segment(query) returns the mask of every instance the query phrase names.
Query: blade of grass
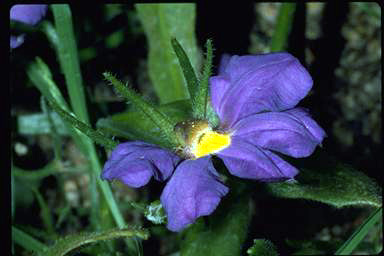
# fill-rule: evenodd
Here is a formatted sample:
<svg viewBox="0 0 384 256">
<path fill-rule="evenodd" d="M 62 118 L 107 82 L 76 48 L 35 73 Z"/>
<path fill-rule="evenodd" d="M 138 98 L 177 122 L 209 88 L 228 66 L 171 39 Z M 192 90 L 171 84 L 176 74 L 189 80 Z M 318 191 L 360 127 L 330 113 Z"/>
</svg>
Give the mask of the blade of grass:
<svg viewBox="0 0 384 256">
<path fill-rule="evenodd" d="M 52 101 L 57 102 L 64 110 L 69 111 L 68 106 L 57 86 L 52 78 L 49 68 L 41 59 L 37 58 L 36 63 L 31 64 L 27 71 L 28 76 L 34 84 L 40 91 L 43 96 Z M 91 166 L 91 170 L 98 176 L 102 168 L 96 153 L 94 145 L 90 139 L 84 134 L 70 126 L 67 127 L 73 131 L 72 136 L 74 140 L 82 151 L 87 155 Z M 98 187 L 99 186 L 106 201 L 110 211 L 118 227 L 121 228 L 127 227 L 119 209 L 113 195 L 108 183 L 100 181 L 102 180 L 97 178 Z M 132 254 L 135 255 L 139 247 L 136 242 L 128 241 L 129 247 Z"/>
<path fill-rule="evenodd" d="M 271 52 L 275 52 L 282 51 L 285 49 L 290 31 L 295 11 L 296 5 L 295 3 L 282 3 L 280 7 L 275 30 L 271 40 L 270 49 Z"/>
<path fill-rule="evenodd" d="M 47 232 L 52 238 L 57 237 L 57 235 L 54 228 L 52 216 L 51 212 L 51 208 L 49 208 L 44 198 L 36 187 L 31 187 L 31 189 L 35 195 L 36 198 L 38 202 L 39 206 L 41 210 L 41 218 L 43 222 L 44 227 Z"/>
<path fill-rule="evenodd" d="M 365 221 L 350 237 L 335 253 L 335 255 L 348 255 L 352 253 L 353 251 L 364 238 L 375 224 L 377 224 L 375 223 L 381 219 L 382 219 L 382 207 L 376 209 Z"/>
<path fill-rule="evenodd" d="M 28 250 L 36 252 L 40 254 L 48 248 L 47 246 L 34 238 L 21 230 L 13 226 L 12 227 L 12 239 L 15 243 Z"/>
<path fill-rule="evenodd" d="M 79 120 L 89 124 L 89 119 L 81 74 L 80 66 L 75 38 L 73 30 L 72 17 L 69 5 L 51 5 L 52 7 L 55 23 L 55 27 L 59 39 L 58 42 L 58 56 L 62 70 L 66 79 L 66 83 L 70 99 L 71 105 L 75 114 Z M 108 184 L 102 182 L 99 178 L 97 181 L 114 218 L 119 228 L 123 228 L 125 224 L 124 220 L 118 207 Z M 89 138 L 85 136 L 81 136 L 82 143 L 87 150 L 91 166 L 96 175 L 99 175 L 100 170 L 102 169 L 96 151 L 95 146 Z M 135 239 L 133 240 L 125 240 L 130 254 L 135 255 L 140 253 L 139 239 Z"/>
<path fill-rule="evenodd" d="M 85 123 L 89 123 L 89 119 L 87 110 L 82 78 L 78 57 L 78 53 L 73 28 L 71 12 L 69 5 L 63 4 L 55 4 L 51 5 L 53 12 L 55 22 L 55 26 L 58 37 L 58 55 L 61 68 L 64 74 L 72 107 L 74 112 L 79 119 Z"/>
</svg>

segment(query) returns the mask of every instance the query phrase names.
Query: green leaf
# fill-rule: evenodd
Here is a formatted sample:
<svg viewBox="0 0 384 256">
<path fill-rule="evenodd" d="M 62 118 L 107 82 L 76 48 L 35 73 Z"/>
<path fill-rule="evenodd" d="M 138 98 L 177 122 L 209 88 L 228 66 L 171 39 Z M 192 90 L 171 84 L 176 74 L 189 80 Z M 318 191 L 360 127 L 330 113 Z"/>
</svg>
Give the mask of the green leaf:
<svg viewBox="0 0 384 256">
<path fill-rule="evenodd" d="M 181 4 L 136 4 L 135 6 L 140 20 L 144 28 L 145 33 L 147 37 L 149 49 L 148 60 L 148 72 L 156 93 L 159 99 L 160 104 L 167 103 L 178 100 L 189 99 L 189 94 L 177 57 L 171 46 L 171 39 L 176 38 L 186 51 L 194 70 L 198 70 L 198 61 L 199 55 L 195 35 L 195 4 L 185 3 Z"/>
<path fill-rule="evenodd" d="M 275 30 L 271 40 L 270 51 L 273 52 L 277 52 L 282 51 L 285 49 L 293 20 L 296 7 L 296 3 L 282 3 L 280 7 Z"/>
<path fill-rule="evenodd" d="M 18 131 L 21 134 L 26 135 L 30 135 L 51 134 L 51 126 L 48 119 L 47 115 L 44 113 L 36 113 L 34 114 L 20 115 L 17 117 Z M 57 113 L 50 113 L 52 120 L 54 125 L 57 130 L 58 134 L 63 135 L 67 135 L 71 134 L 65 124 Z"/>
<path fill-rule="evenodd" d="M 275 246 L 271 241 L 264 239 L 254 239 L 253 244 L 247 251 L 247 254 L 253 256 L 277 256 L 278 254 Z"/>
<path fill-rule="evenodd" d="M 48 100 L 57 102 L 64 110 L 69 111 L 68 105 L 61 93 L 56 84 L 53 80 L 52 75 L 49 68 L 40 57 L 36 57 L 36 60 L 28 65 L 27 70 L 27 74 L 29 78 L 32 82 L 39 90 L 42 95 Z M 71 127 L 67 127 L 70 131 L 74 141 L 81 151 L 85 154 L 89 152 L 86 145 L 83 142 L 82 134 L 77 130 Z"/>
<path fill-rule="evenodd" d="M 202 217 L 186 231 L 185 237 L 181 244 L 181 255 L 186 256 L 202 255 L 207 256 L 213 256 L 217 255 L 224 256 L 231 256 L 240 255 L 242 250 L 242 246 L 245 240 L 248 226 L 250 220 L 249 205 L 249 191 L 244 189 L 244 184 L 239 183 L 237 184 L 233 184 L 229 193 L 229 198 L 225 198 L 221 201 L 219 206 L 213 214 L 207 218 L 207 224 L 204 224 Z"/>
<path fill-rule="evenodd" d="M 99 119 L 96 125 L 100 129 L 112 135 L 124 138 L 128 140 L 142 140 L 151 143 L 170 148 L 169 144 L 161 130 L 155 125 L 139 111 L 129 111 L 127 112 L 119 113 L 107 118 Z M 174 126 L 178 122 L 179 122 L 188 118 L 191 114 L 191 105 L 189 100 L 185 100 L 183 101 L 179 101 L 163 105 L 157 107 L 157 109 L 168 116 Z"/>
<path fill-rule="evenodd" d="M 68 105 L 57 86 L 53 80 L 51 71 L 46 63 L 40 58 L 36 57 L 35 61 L 31 63 L 27 66 L 27 74 L 29 78 L 32 82 L 39 90 L 43 96 L 49 100 L 54 100 L 58 102 L 65 110 L 69 110 Z"/>
<path fill-rule="evenodd" d="M 381 188 L 371 179 L 361 172 L 354 169 L 347 165 L 336 162 L 329 158 L 313 156 L 316 158 L 314 162 L 317 166 L 313 166 L 310 168 L 301 168 L 298 176 L 296 176 L 297 182 L 292 182 L 270 183 L 266 184 L 267 190 L 274 195 L 280 197 L 288 198 L 305 199 L 317 201 L 331 205 L 338 208 L 349 206 L 369 206 L 378 207 L 382 206 Z"/>
<path fill-rule="evenodd" d="M 145 240 L 148 239 L 149 235 L 148 231 L 144 229 L 113 229 L 105 231 L 100 232 L 86 233 L 82 233 L 70 235 L 67 236 L 58 240 L 54 245 L 44 252 L 44 255 L 49 256 L 62 256 L 67 254 L 77 249 L 78 248 L 88 244 L 103 241 L 120 238 L 129 238 L 135 236 Z"/>
<path fill-rule="evenodd" d="M 180 66 L 182 69 L 186 82 L 187 82 L 189 94 L 191 99 L 194 99 L 196 93 L 198 89 L 198 80 L 196 76 L 196 74 L 186 53 L 175 37 L 171 41 L 172 46 L 174 51 L 175 52 L 179 62 Z"/>
</svg>

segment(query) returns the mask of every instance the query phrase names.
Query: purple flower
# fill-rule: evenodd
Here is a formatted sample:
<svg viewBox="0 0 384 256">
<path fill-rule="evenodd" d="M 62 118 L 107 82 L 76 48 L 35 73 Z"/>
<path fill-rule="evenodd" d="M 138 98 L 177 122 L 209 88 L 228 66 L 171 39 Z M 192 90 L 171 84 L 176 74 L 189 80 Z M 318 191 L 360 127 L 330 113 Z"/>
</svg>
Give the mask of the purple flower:
<svg viewBox="0 0 384 256">
<path fill-rule="evenodd" d="M 42 19 L 46 12 L 48 6 L 44 4 L 30 4 L 26 5 L 14 5 L 10 10 L 10 20 L 12 20 L 25 23 L 29 25 L 35 25 Z M 25 34 L 20 34 L 22 35 L 14 36 L 16 35 L 11 35 L 10 40 L 10 44 L 11 48 L 16 48 L 21 45 L 24 41 Z"/>
<path fill-rule="evenodd" d="M 294 157 L 308 157 L 322 141 L 326 133 L 310 116 L 307 110 L 298 107 L 294 108 L 302 98 L 307 95 L 312 86 L 312 80 L 309 74 L 296 58 L 287 53 L 272 53 L 274 54 L 223 57 L 219 70 L 219 75 L 210 78 L 210 94 L 213 107 L 220 119 L 220 126 L 214 129 L 206 120 L 192 120 L 179 123 L 175 128 L 176 132 L 184 133 L 186 145 L 182 148 L 182 158 L 172 152 L 144 142 L 129 142 L 120 144 L 112 153 L 103 170 L 102 179 L 119 179 L 129 186 L 138 187 L 146 185 L 152 176 L 161 181 L 170 178 L 161 196 L 161 201 L 168 218 L 168 229 L 179 232 L 199 217 L 211 214 L 216 208 L 221 198 L 228 193 L 228 188 L 223 185 L 211 161 L 211 154 L 221 158 L 231 174 L 239 177 L 267 181 L 282 181 L 292 179 L 299 171 L 275 153 L 280 153 Z"/>
</svg>

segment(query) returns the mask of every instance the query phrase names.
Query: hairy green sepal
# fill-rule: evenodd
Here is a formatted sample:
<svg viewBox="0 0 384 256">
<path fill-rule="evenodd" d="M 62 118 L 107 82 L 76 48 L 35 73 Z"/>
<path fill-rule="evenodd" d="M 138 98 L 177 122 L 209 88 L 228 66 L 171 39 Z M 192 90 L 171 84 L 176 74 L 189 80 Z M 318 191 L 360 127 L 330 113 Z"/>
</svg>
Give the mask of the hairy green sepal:
<svg viewBox="0 0 384 256">
<path fill-rule="evenodd" d="M 195 98 L 192 99 L 193 109 L 193 114 L 195 118 L 200 119 L 206 119 L 207 115 L 208 98 L 209 82 L 209 78 L 211 75 L 212 65 L 213 53 L 212 40 L 208 39 L 206 43 L 206 58 L 204 64 L 202 76 L 200 81 L 198 90 Z"/>
<path fill-rule="evenodd" d="M 210 103 L 209 98 L 209 79 L 211 75 L 212 67 L 213 51 L 212 40 L 208 39 L 206 43 L 206 57 L 204 62 L 203 71 L 200 80 L 198 80 L 196 74 L 186 53 L 176 38 L 173 38 L 171 42 L 174 50 L 178 59 L 180 65 L 183 71 L 184 77 L 187 83 L 188 89 L 191 97 L 192 107 L 192 117 L 195 119 L 208 120 L 213 127 L 217 126 L 219 121 L 217 116 Z"/>
<path fill-rule="evenodd" d="M 173 131 L 174 125 L 170 119 L 163 113 L 156 109 L 156 107 L 150 103 L 146 101 L 132 89 L 125 85 L 109 72 L 102 73 L 106 80 L 110 82 L 121 95 L 128 100 L 138 109 L 150 120 L 152 121 L 154 125 L 158 127 L 164 135 L 167 140 L 172 147 L 176 147 L 184 142 L 178 140 L 174 135 Z"/>
<path fill-rule="evenodd" d="M 152 121 L 144 115 L 143 115 L 139 109 L 135 111 L 129 111 L 118 113 L 108 117 L 99 119 L 97 122 L 96 126 L 105 133 L 114 136 L 120 137 L 127 140 L 140 140 L 155 144 L 165 148 L 173 149 L 162 131 L 156 126 L 154 126 Z M 180 122 L 190 118 L 191 114 L 191 105 L 189 100 L 182 100 L 158 106 L 157 109 L 168 117 L 171 121 L 173 126 Z"/>
</svg>

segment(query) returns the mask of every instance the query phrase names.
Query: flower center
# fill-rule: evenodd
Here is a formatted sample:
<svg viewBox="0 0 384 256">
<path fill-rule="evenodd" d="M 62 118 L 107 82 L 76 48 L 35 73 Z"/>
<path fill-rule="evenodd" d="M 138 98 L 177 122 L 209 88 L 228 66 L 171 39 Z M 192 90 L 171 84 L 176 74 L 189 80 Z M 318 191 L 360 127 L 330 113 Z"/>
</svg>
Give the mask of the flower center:
<svg viewBox="0 0 384 256">
<path fill-rule="evenodd" d="M 230 135 L 228 134 L 221 134 L 214 131 L 206 131 L 206 132 L 200 135 L 195 146 L 192 150 L 192 153 L 198 158 L 207 155 L 215 153 L 229 146 L 231 141 Z"/>
<path fill-rule="evenodd" d="M 184 156 L 193 159 L 202 157 L 207 155 L 216 153 L 225 148 L 229 146 L 231 142 L 231 138 L 230 134 L 226 134 L 213 131 L 209 124 L 206 120 L 190 120 L 179 123 L 175 127 L 175 132 L 180 135 L 187 145 L 182 149 Z"/>
</svg>

